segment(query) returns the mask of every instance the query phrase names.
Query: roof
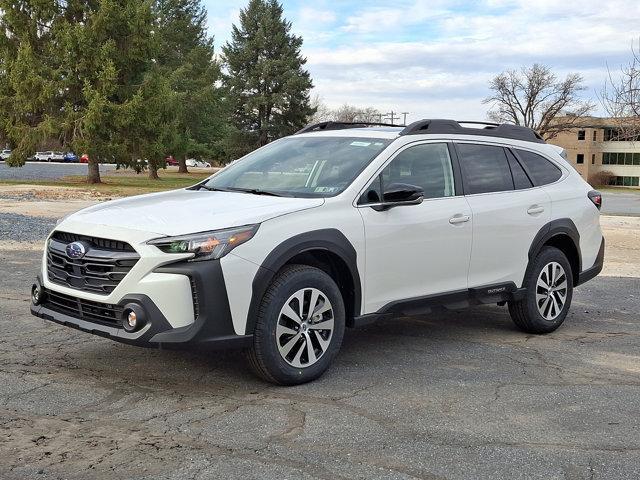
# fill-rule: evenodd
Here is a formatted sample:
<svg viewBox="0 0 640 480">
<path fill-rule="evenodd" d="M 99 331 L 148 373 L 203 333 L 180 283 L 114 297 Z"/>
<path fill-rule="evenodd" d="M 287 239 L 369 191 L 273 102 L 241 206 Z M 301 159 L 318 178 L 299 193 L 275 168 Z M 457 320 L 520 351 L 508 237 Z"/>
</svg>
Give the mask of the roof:
<svg viewBox="0 0 640 480">
<path fill-rule="evenodd" d="M 540 135 L 531 129 L 517 125 L 480 122 L 459 122 L 454 120 L 434 119 L 425 119 L 413 123 L 407 127 L 373 123 L 324 122 L 317 124 L 310 125 L 301 130 L 296 134 L 315 134 L 331 132 L 335 134 L 336 131 L 353 133 L 367 131 L 378 136 L 382 133 L 391 134 L 388 138 L 411 135 L 466 135 L 507 139 L 544 144 L 546 143 Z M 361 136 L 376 136 L 370 134 Z"/>
</svg>

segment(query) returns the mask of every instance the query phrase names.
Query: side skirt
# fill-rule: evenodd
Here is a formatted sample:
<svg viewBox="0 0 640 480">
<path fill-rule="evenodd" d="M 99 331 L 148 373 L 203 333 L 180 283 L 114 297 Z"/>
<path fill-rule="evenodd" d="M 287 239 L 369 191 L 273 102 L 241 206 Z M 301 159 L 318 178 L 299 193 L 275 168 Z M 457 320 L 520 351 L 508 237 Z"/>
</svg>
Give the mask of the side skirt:
<svg viewBox="0 0 640 480">
<path fill-rule="evenodd" d="M 475 305 L 499 303 L 523 299 L 527 293 L 525 288 L 518 289 L 514 282 L 498 284 L 445 293 L 395 301 L 384 306 L 377 312 L 356 317 L 347 325 L 354 328 L 369 324 L 387 317 L 424 315 L 439 310 L 458 310 L 467 308 Z"/>
</svg>

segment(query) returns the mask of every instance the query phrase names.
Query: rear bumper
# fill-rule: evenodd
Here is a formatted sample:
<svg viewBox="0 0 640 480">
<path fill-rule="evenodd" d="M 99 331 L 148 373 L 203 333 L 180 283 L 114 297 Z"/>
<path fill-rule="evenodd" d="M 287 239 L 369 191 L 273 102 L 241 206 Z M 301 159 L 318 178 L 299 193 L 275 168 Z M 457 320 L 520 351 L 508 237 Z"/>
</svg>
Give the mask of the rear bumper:
<svg viewBox="0 0 640 480">
<path fill-rule="evenodd" d="M 594 264 L 592 267 L 581 272 L 578 277 L 578 280 L 575 286 L 581 285 L 594 278 L 600 274 L 603 268 L 604 263 L 605 245 L 605 240 L 603 236 L 600 248 Z"/>
<path fill-rule="evenodd" d="M 235 335 L 224 280 L 219 260 L 195 263 L 181 262 L 158 268 L 155 272 L 189 276 L 192 286 L 194 306 L 196 317 L 194 322 L 182 327 L 174 328 L 151 298 L 143 294 L 128 294 L 115 305 L 104 305 L 104 311 L 112 311 L 113 320 L 101 321 L 86 320 L 87 315 L 71 313 L 71 309 L 64 309 L 51 302 L 57 292 L 45 289 L 42 301 L 37 305 L 31 304 L 31 313 L 37 317 L 123 343 L 147 347 L 159 348 L 201 346 L 214 349 L 245 348 L 251 345 L 252 335 Z M 125 306 L 133 304 L 145 312 L 146 322 L 139 331 L 130 333 L 123 329 L 121 316 Z M 83 300 L 71 297 L 68 302 L 78 301 L 78 312 L 83 312 Z M 42 289 L 42 283 L 39 277 L 37 283 Z M 92 304 L 89 308 L 101 308 Z"/>
</svg>

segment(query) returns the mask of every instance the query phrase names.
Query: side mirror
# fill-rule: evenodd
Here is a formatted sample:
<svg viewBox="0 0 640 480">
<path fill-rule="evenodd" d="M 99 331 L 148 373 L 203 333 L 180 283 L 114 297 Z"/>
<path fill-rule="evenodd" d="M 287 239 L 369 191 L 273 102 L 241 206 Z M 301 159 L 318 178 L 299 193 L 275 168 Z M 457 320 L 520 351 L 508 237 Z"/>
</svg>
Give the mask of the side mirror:
<svg viewBox="0 0 640 480">
<path fill-rule="evenodd" d="M 383 198 L 382 202 L 373 208 L 380 211 L 390 209 L 399 206 L 414 205 L 418 205 L 422 203 L 424 199 L 424 190 L 418 186 L 407 184 L 395 183 L 386 187 L 383 194 Z"/>
</svg>

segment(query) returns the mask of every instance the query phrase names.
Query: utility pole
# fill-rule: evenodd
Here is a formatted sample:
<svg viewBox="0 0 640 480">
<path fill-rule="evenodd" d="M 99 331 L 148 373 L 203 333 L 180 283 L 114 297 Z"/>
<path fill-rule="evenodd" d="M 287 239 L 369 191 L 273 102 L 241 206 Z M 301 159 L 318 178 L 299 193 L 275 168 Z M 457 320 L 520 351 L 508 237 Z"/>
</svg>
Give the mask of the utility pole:
<svg viewBox="0 0 640 480">
<path fill-rule="evenodd" d="M 402 112 L 401 115 L 403 115 L 404 119 L 403 121 L 403 125 L 406 126 L 407 124 L 407 116 L 408 116 L 410 112 Z"/>
<path fill-rule="evenodd" d="M 391 112 L 386 114 L 385 118 L 390 120 L 391 124 L 395 126 L 395 122 L 396 118 L 398 121 L 400 117 L 398 116 L 396 116 L 396 112 L 392 111 Z"/>
</svg>

